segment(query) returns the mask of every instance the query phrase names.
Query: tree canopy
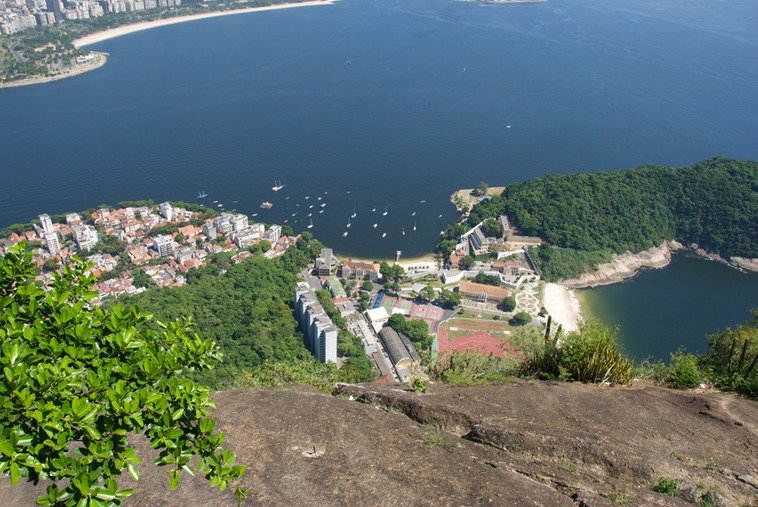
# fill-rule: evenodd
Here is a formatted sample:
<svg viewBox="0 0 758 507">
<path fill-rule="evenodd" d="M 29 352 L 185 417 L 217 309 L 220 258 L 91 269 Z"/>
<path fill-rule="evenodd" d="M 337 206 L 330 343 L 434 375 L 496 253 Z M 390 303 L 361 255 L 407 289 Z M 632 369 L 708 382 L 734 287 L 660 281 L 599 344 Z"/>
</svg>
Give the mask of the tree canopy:
<svg viewBox="0 0 758 507">
<path fill-rule="evenodd" d="M 189 284 L 181 287 L 152 289 L 136 296 L 122 297 L 123 303 L 129 308 L 136 306 L 148 308 L 161 320 L 171 320 L 192 316 L 200 334 L 216 342 L 224 354 L 224 362 L 212 370 L 192 373 L 192 378 L 214 388 L 238 382 L 241 373 L 267 361 L 306 359 L 312 356 L 303 344 L 302 334 L 297 330 L 291 304 L 296 279 L 293 271 L 286 268 L 293 262 L 299 266 L 299 255 L 307 256 L 301 251 L 281 259 L 270 260 L 260 256 L 252 257 L 237 265 L 212 263 L 198 271 L 190 271 Z M 218 269 L 226 269 L 225 275 L 218 276 Z"/>
<path fill-rule="evenodd" d="M 53 482 L 38 500 L 40 505 L 91 506 L 119 505 L 133 490 L 119 488 L 118 479 L 125 470 L 137 481 L 141 461 L 129 440 L 142 433 L 159 453 L 156 465 L 169 467 L 171 490 L 178 485 L 180 470 L 202 474 L 221 489 L 244 473 L 244 467 L 233 465 L 235 455 L 222 449 L 223 435 L 214 433 L 215 421 L 206 417 L 213 406 L 208 389 L 178 375 L 183 371 L 208 369 L 221 356 L 213 341 L 195 335 L 189 320 L 158 324 L 152 329 L 143 326 L 152 317 L 138 309 L 88 307 L 96 293 L 89 291 L 94 278 L 85 274 L 87 266 L 77 258 L 56 275 L 49 292 L 34 285 L 32 257 L 20 243 L 0 259 L 0 340 L 2 344 L 0 363 L 4 374 L 0 380 L 0 473 L 10 476 L 13 485 L 23 478 L 36 484 L 42 479 Z"/>
</svg>

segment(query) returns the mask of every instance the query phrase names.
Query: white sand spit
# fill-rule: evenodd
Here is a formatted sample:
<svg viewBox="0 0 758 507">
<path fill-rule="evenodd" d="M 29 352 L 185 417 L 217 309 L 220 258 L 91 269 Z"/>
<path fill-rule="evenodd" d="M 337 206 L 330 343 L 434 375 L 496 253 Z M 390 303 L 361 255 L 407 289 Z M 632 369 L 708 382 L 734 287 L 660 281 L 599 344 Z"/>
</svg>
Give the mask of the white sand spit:
<svg viewBox="0 0 758 507">
<path fill-rule="evenodd" d="M 581 316 L 578 301 L 572 292 L 560 285 L 553 283 L 546 283 L 544 289 L 544 306 L 553 319 L 556 324 L 562 325 L 564 330 L 569 331 L 573 331 L 578 330 L 578 325 L 581 320 Z"/>
</svg>

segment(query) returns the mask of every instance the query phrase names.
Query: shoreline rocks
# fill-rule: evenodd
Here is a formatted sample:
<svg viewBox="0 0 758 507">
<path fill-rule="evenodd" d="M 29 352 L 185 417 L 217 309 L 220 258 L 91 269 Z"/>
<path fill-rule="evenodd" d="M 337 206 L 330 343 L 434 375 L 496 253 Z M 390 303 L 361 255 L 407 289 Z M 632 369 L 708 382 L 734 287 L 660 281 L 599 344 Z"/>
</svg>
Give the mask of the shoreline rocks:
<svg viewBox="0 0 758 507">
<path fill-rule="evenodd" d="M 696 244 L 685 246 L 676 241 L 667 241 L 660 245 L 636 254 L 629 251 L 623 254 L 614 254 L 611 262 L 599 266 L 597 270 L 584 274 L 577 278 L 559 281 L 559 284 L 569 289 L 578 289 L 591 288 L 620 283 L 635 276 L 642 268 L 657 269 L 665 267 L 671 262 L 672 252 L 685 252 L 709 260 L 720 262 L 742 270 L 758 271 L 758 259 L 750 259 L 737 257 L 728 259 L 709 252 L 701 248 Z"/>
</svg>

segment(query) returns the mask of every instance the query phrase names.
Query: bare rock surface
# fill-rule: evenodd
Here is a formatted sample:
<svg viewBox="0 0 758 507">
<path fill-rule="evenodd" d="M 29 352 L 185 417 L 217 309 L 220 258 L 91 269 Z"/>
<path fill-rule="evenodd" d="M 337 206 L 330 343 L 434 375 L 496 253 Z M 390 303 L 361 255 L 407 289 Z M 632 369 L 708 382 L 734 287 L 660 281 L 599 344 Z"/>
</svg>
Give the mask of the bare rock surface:
<svg viewBox="0 0 758 507">
<path fill-rule="evenodd" d="M 461 388 L 434 384 L 426 394 L 411 393 L 393 384 L 340 385 L 334 397 L 298 385 L 279 390 L 237 390 L 215 393 L 217 426 L 227 434 L 227 445 L 249 469 L 242 484 L 254 488 L 246 505 L 303 506 L 446 506 L 481 505 L 528 506 L 692 505 L 707 495 L 724 505 L 755 505 L 758 500 L 756 481 L 758 474 L 758 402 L 718 393 L 697 393 L 668 390 L 643 383 L 627 388 L 607 388 L 575 384 L 518 382 L 511 385 Z M 145 441 L 139 442 L 143 477 L 135 485 L 124 479 L 123 487 L 134 487 L 137 493 L 126 501 L 126 506 L 216 506 L 237 505 L 231 491 L 212 490 L 203 479 L 184 476 L 177 491 L 169 491 L 167 470 L 152 467 Z M 24 483 L 12 488 L 5 477 L 0 483 L 0 498 L 4 507 L 32 505 L 41 490 Z M 673 498 L 651 490 L 660 477 L 669 477 L 680 483 L 683 494 Z"/>
<path fill-rule="evenodd" d="M 613 284 L 621 282 L 636 275 L 641 268 L 661 268 L 667 266 L 671 261 L 671 253 L 682 248 L 681 244 L 671 241 L 638 253 L 627 252 L 623 254 L 613 254 L 611 262 L 600 265 L 595 271 L 583 274 L 575 279 L 563 280 L 559 283 L 568 288 L 587 288 Z"/>
</svg>

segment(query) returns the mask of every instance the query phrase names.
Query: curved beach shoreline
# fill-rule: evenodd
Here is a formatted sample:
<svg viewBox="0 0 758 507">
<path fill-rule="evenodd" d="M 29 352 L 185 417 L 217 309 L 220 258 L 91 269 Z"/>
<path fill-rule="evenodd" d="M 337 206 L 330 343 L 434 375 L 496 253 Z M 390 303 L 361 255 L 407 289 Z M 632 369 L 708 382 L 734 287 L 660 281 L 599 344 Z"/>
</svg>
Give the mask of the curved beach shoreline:
<svg viewBox="0 0 758 507">
<path fill-rule="evenodd" d="M 306 2 L 282 4 L 260 7 L 253 7 L 249 8 L 181 16 L 127 25 L 94 33 L 73 41 L 74 46 L 78 48 L 136 32 L 169 25 L 202 19 L 215 17 L 250 13 L 299 7 L 305 7 L 321 5 L 329 5 L 334 4 L 337 0 L 315 0 Z"/>
<path fill-rule="evenodd" d="M 250 13 L 300 7 L 305 7 L 334 4 L 337 0 L 314 0 L 298 3 L 290 3 L 259 7 L 213 12 L 175 17 L 127 25 L 94 33 L 73 41 L 73 45 L 78 48 L 136 32 L 174 24 L 215 17 Z M 76 76 L 99 68 L 107 63 L 107 53 L 90 52 L 98 57 L 92 62 L 75 65 L 64 72 L 49 76 L 37 76 L 26 79 L 21 79 L 0 84 L 0 89 L 25 86 L 51 82 Z"/>
</svg>

